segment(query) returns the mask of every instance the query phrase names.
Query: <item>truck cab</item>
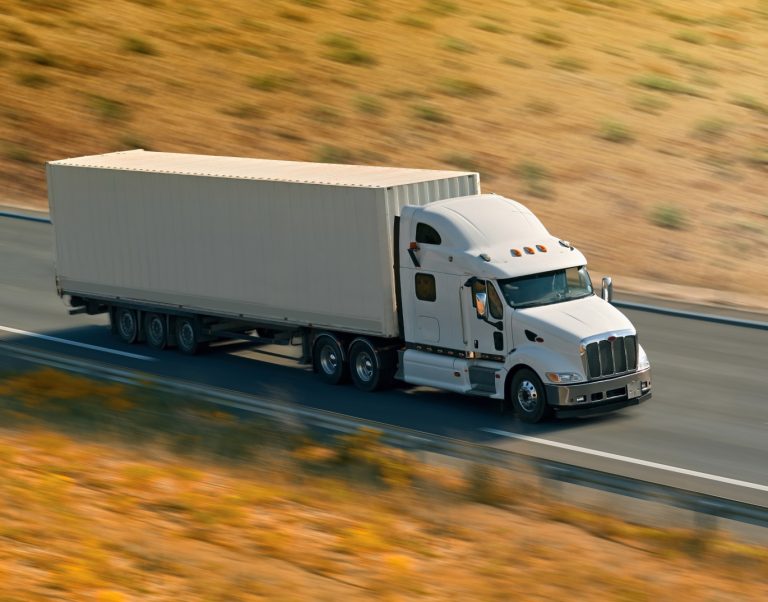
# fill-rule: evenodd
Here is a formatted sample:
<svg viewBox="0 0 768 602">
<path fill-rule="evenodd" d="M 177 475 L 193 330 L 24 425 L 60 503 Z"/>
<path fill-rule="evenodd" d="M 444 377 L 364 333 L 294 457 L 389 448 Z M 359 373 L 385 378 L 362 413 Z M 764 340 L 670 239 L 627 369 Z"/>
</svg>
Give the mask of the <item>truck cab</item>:
<svg viewBox="0 0 768 602">
<path fill-rule="evenodd" d="M 404 347 L 400 352 L 398 377 L 407 382 L 497 399 L 501 407 L 512 406 L 522 421 L 537 422 L 554 412 L 559 416 L 584 415 L 606 412 L 646 400 L 651 397 L 651 370 L 632 323 L 610 303 L 610 281 L 606 279 L 600 296 L 595 292 L 584 255 L 569 243 L 551 235 L 537 217 L 522 204 L 491 193 L 442 200 L 421 206 L 404 206 L 400 212 L 398 253 Z"/>
</svg>

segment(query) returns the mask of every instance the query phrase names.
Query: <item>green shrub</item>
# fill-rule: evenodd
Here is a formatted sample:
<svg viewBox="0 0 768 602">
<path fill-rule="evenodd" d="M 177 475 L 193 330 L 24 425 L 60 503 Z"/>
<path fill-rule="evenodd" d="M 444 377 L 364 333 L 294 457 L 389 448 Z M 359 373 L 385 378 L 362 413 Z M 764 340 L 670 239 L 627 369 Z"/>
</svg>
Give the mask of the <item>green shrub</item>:
<svg viewBox="0 0 768 602">
<path fill-rule="evenodd" d="M 464 171 L 469 171 L 474 172 L 479 171 L 479 163 L 470 155 L 462 153 L 451 153 L 441 158 L 442 162 L 446 164 Z"/>
<path fill-rule="evenodd" d="M 439 81 L 439 88 L 442 93 L 453 97 L 468 98 L 489 94 L 490 90 L 484 86 L 472 80 L 452 78 L 446 78 Z"/>
<path fill-rule="evenodd" d="M 668 20 L 675 23 L 687 25 L 694 25 L 699 24 L 701 20 L 677 13 L 672 12 L 664 9 L 658 9 L 653 12 L 656 14 L 663 17 Z"/>
<path fill-rule="evenodd" d="M 264 111 L 256 105 L 246 103 L 242 103 L 221 109 L 221 112 L 227 115 L 241 119 L 254 119 L 264 117 Z"/>
<path fill-rule="evenodd" d="M 670 104 L 669 102 L 659 97 L 648 94 L 644 94 L 636 97 L 631 100 L 631 105 L 634 109 L 648 113 L 657 114 L 663 110 L 669 108 Z"/>
<path fill-rule="evenodd" d="M 119 150 L 128 149 L 130 150 L 135 149 L 151 150 L 151 147 L 147 141 L 134 134 L 128 133 L 119 138 Z"/>
<path fill-rule="evenodd" d="M 283 74 L 272 73 L 268 73 L 249 77 L 248 82 L 248 86 L 255 89 L 266 92 L 272 92 L 287 89 L 290 85 L 292 81 L 291 78 Z"/>
<path fill-rule="evenodd" d="M 47 51 L 41 50 L 34 52 L 28 53 L 24 55 L 25 60 L 34 64 L 45 67 L 57 67 L 61 65 L 59 59 Z"/>
<path fill-rule="evenodd" d="M 95 112 L 99 118 L 105 121 L 115 121 L 113 122 L 123 121 L 129 118 L 130 113 L 127 105 L 122 102 L 99 95 L 93 95 L 89 98 L 91 107 Z"/>
<path fill-rule="evenodd" d="M 358 46 L 357 42 L 347 36 L 340 34 L 331 34 L 324 37 L 321 42 L 330 49 L 325 53 L 325 57 L 330 59 L 345 64 L 361 66 L 371 66 L 377 63 L 376 59 L 369 53 L 363 50 Z"/>
<path fill-rule="evenodd" d="M 459 9 L 457 3 L 451 0 L 427 0 L 423 8 L 429 12 L 442 16 L 445 16 L 457 13 Z"/>
<path fill-rule="evenodd" d="M 447 123 L 451 120 L 439 108 L 432 105 L 421 104 L 413 106 L 413 114 L 419 119 L 430 122 L 437 123 Z"/>
<path fill-rule="evenodd" d="M 768 104 L 760 101 L 752 96 L 741 94 L 737 94 L 732 98 L 731 102 L 736 105 L 759 113 L 768 117 Z"/>
<path fill-rule="evenodd" d="M 324 163 L 348 164 L 354 162 L 352 153 L 348 150 L 337 146 L 329 145 L 322 145 L 315 151 L 314 161 Z"/>
<path fill-rule="evenodd" d="M 474 46 L 460 39 L 452 37 L 447 37 L 442 40 L 440 44 L 443 49 L 459 53 L 471 53 L 475 52 Z"/>
<path fill-rule="evenodd" d="M 299 23 L 307 23 L 312 20 L 305 14 L 287 9 L 279 11 L 278 16 L 287 20 Z"/>
<path fill-rule="evenodd" d="M 688 95 L 699 97 L 705 97 L 700 91 L 686 84 L 661 75 L 653 74 L 648 74 L 639 77 L 633 80 L 634 84 L 639 86 L 672 94 Z"/>
<path fill-rule="evenodd" d="M 9 144 L 4 147 L 3 151 L 3 155 L 8 159 L 15 162 L 31 164 L 37 162 L 32 152 L 28 148 L 13 144 Z"/>
<path fill-rule="evenodd" d="M 307 114 L 314 120 L 321 123 L 334 124 L 340 124 L 344 121 L 340 113 L 331 107 L 323 106 L 315 106 Z"/>
<path fill-rule="evenodd" d="M 138 54 L 154 56 L 158 54 L 157 49 L 148 41 L 138 37 L 132 36 L 124 39 L 123 44 L 123 48 L 127 51 Z"/>
<path fill-rule="evenodd" d="M 365 95 L 358 95 L 354 101 L 355 106 L 359 112 L 369 115 L 378 116 L 383 115 L 386 111 L 385 107 L 381 100 L 375 96 Z"/>
<path fill-rule="evenodd" d="M 555 105 L 552 101 L 535 98 L 528 100 L 525 104 L 525 108 L 529 110 L 530 112 L 543 115 L 553 114 L 558 111 L 557 105 Z"/>
<path fill-rule="evenodd" d="M 524 68 L 526 69 L 531 67 L 530 64 L 514 57 L 503 57 L 499 60 L 504 64 L 520 68 Z"/>
<path fill-rule="evenodd" d="M 551 30 L 540 30 L 528 36 L 533 41 L 540 44 L 559 48 L 568 44 L 569 40 L 564 36 L 558 32 Z"/>
<path fill-rule="evenodd" d="M 768 169 L 768 145 L 763 147 L 759 147 L 753 150 L 746 158 L 747 162 L 755 167 L 759 167 Z M 768 217 L 768 214 L 765 215 Z"/>
<path fill-rule="evenodd" d="M 713 117 L 700 120 L 693 127 L 692 135 L 697 138 L 708 141 L 715 141 L 719 140 L 725 136 L 730 128 L 730 123 L 718 117 Z"/>
<path fill-rule="evenodd" d="M 604 121 L 600 123 L 599 132 L 599 137 L 610 142 L 617 143 L 628 143 L 634 141 L 634 136 L 624 124 L 614 121 Z"/>
<path fill-rule="evenodd" d="M 704 35 L 698 32 L 691 30 L 682 30 L 673 35 L 675 39 L 686 42 L 691 44 L 702 45 L 706 43 L 706 39 Z"/>
<path fill-rule="evenodd" d="M 0 31 L 6 39 L 12 42 L 29 46 L 36 46 L 36 41 L 34 37 L 26 31 L 11 24 L 7 24 L 5 25 L 0 25 Z"/>
<path fill-rule="evenodd" d="M 551 178 L 549 171 L 543 166 L 534 162 L 525 161 L 518 164 L 514 170 L 517 176 L 524 182 L 525 186 L 524 192 L 528 195 L 540 198 L 550 198 L 552 195 L 552 190 L 549 181 Z"/>
<path fill-rule="evenodd" d="M 24 86 L 34 88 L 41 88 L 50 84 L 51 82 L 50 78 L 43 74 L 38 72 L 25 72 L 18 72 L 15 77 L 17 83 Z"/>
<path fill-rule="evenodd" d="M 650 218 L 653 224 L 668 229 L 679 230 L 684 228 L 687 222 L 682 209 L 676 205 L 670 204 L 660 204 L 655 207 L 651 213 Z"/>
<path fill-rule="evenodd" d="M 555 68 L 571 72 L 577 72 L 586 70 L 587 66 L 586 62 L 580 59 L 569 57 L 561 57 L 556 59 L 551 63 Z"/>
<path fill-rule="evenodd" d="M 433 29 L 433 24 L 419 17 L 412 15 L 405 15 L 398 19 L 397 23 L 411 27 L 422 29 Z"/>
<path fill-rule="evenodd" d="M 488 21 L 480 21 L 473 24 L 476 29 L 490 33 L 499 34 L 503 34 L 508 31 L 503 27 L 497 23 Z"/>
</svg>

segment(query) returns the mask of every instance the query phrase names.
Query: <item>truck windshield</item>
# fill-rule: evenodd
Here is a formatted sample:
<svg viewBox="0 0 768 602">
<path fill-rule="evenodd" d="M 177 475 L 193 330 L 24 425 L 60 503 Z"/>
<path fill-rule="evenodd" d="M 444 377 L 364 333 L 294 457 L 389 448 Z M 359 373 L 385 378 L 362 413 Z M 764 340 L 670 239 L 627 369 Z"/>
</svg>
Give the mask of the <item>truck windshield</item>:
<svg viewBox="0 0 768 602">
<path fill-rule="evenodd" d="M 591 282 L 586 266 L 580 266 L 514 278 L 499 280 L 499 285 L 507 303 L 514 308 L 521 308 L 562 302 L 590 296 L 594 293 Z"/>
</svg>

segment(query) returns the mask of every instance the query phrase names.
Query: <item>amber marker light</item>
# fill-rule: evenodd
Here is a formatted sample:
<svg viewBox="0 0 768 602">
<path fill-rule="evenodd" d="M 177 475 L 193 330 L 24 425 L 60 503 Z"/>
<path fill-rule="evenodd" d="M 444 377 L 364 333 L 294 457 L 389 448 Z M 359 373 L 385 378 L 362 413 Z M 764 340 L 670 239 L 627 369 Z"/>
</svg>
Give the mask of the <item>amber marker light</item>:
<svg viewBox="0 0 768 602">
<path fill-rule="evenodd" d="M 546 253 L 547 252 L 547 248 L 543 245 L 539 245 L 541 244 L 535 246 L 538 251 Z"/>
<path fill-rule="evenodd" d="M 524 247 L 524 251 L 528 254 L 533 254 L 536 252 L 530 247 Z"/>
<path fill-rule="evenodd" d="M 511 251 L 510 251 L 513 257 L 521 257 L 522 255 L 522 253 L 517 249 L 511 249 Z"/>
</svg>

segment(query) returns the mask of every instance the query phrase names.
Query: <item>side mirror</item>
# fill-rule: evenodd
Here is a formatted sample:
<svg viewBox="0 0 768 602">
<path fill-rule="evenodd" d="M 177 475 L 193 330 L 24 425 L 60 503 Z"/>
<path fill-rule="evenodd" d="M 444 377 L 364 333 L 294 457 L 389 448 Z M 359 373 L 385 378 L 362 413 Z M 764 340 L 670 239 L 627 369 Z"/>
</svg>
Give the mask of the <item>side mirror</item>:
<svg viewBox="0 0 768 602">
<path fill-rule="evenodd" d="M 479 292 L 475 296 L 477 315 L 478 319 L 485 319 L 487 316 L 487 293 L 483 293 Z"/>
<path fill-rule="evenodd" d="M 602 278 L 602 286 L 601 295 L 602 299 L 610 303 L 612 302 L 613 296 L 613 291 L 612 280 L 610 276 L 606 276 Z"/>
</svg>

